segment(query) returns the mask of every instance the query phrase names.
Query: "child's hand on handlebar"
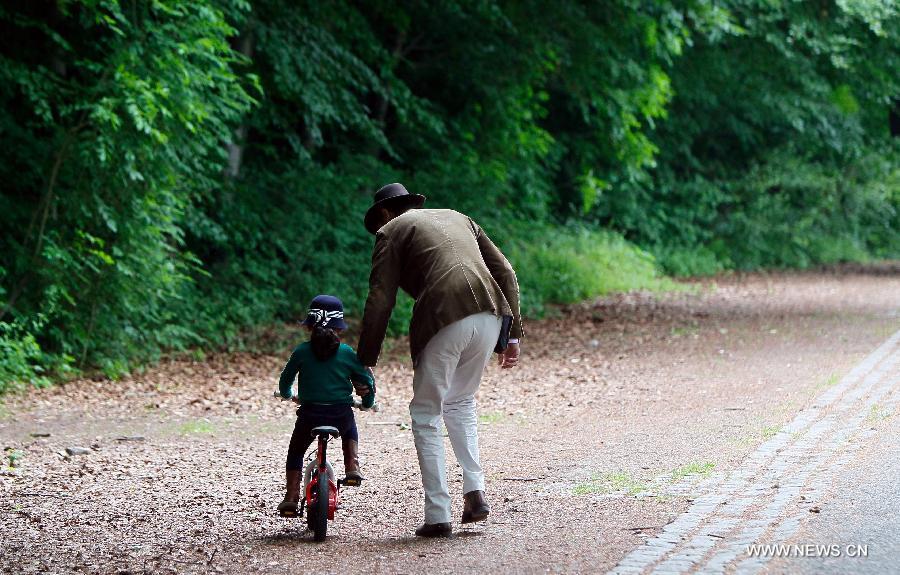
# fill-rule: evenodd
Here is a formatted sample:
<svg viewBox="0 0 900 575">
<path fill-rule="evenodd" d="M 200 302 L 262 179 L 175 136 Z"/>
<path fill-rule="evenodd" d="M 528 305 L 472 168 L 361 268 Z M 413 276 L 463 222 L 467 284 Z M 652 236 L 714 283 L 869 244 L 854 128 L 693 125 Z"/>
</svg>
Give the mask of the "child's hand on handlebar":
<svg viewBox="0 0 900 575">
<path fill-rule="evenodd" d="M 367 411 L 380 412 L 380 406 L 378 403 L 374 403 L 370 406 L 366 407 L 361 400 L 357 399 L 353 399 L 353 407 L 362 411 Z"/>
<path fill-rule="evenodd" d="M 291 402 L 299 404 L 299 400 L 298 396 L 291 394 L 293 395 L 289 398 L 285 398 L 281 395 L 280 391 L 275 391 L 273 396 L 283 401 L 291 401 Z"/>
</svg>

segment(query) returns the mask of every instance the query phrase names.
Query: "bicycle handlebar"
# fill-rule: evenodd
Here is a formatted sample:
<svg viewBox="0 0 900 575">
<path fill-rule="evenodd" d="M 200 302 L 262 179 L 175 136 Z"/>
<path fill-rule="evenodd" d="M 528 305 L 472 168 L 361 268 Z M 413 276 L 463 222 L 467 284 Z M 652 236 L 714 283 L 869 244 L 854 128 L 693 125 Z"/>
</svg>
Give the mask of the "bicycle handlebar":
<svg viewBox="0 0 900 575">
<path fill-rule="evenodd" d="M 355 397 L 353 399 L 353 407 L 358 409 L 361 411 L 369 411 L 378 412 L 380 411 L 380 407 L 378 403 L 374 403 L 371 407 L 367 408 L 362 405 L 362 401 L 359 398 Z"/>
<path fill-rule="evenodd" d="M 282 401 L 291 401 L 295 403 L 299 403 L 299 402 L 296 396 L 292 396 L 291 398 L 286 398 L 282 397 L 280 392 L 276 391 L 275 391 L 273 395 L 274 397 L 279 399 Z"/>
<path fill-rule="evenodd" d="M 380 411 L 380 407 L 378 403 L 373 404 L 373 406 L 369 408 L 363 407 L 362 402 L 359 398 L 354 397 L 353 400 L 352 407 L 353 407 L 362 411 L 369 411 L 378 412 Z M 295 403 L 300 403 L 295 395 L 289 399 L 283 398 L 280 393 L 281 392 L 276 391 L 273 395 L 277 398 L 283 401 L 291 401 Z"/>
</svg>

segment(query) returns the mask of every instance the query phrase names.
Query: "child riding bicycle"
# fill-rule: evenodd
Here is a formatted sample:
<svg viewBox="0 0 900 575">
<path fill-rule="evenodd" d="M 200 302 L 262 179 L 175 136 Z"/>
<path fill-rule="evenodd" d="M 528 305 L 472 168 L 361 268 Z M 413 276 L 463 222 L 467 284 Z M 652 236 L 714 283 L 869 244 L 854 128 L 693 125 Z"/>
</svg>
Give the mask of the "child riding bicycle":
<svg viewBox="0 0 900 575">
<path fill-rule="evenodd" d="M 319 426 L 331 426 L 337 428 L 341 435 L 346 478 L 357 483 L 363 479 L 360 473 L 358 455 L 358 433 L 352 409 L 354 385 L 370 388 L 361 400 L 364 408 L 372 407 L 375 399 L 375 383 L 370 370 L 360 364 L 353 349 L 341 341 L 341 334 L 346 327 L 341 299 L 328 295 L 318 295 L 312 301 L 306 318 L 302 323 L 310 333 L 310 339 L 296 347 L 280 376 L 279 391 L 282 398 L 292 400 L 300 404 L 286 459 L 286 494 L 278 509 L 279 513 L 296 514 L 300 498 L 300 484 L 304 454 L 313 441 L 311 430 Z M 299 381 L 296 396 L 292 389 L 295 378 Z"/>
</svg>

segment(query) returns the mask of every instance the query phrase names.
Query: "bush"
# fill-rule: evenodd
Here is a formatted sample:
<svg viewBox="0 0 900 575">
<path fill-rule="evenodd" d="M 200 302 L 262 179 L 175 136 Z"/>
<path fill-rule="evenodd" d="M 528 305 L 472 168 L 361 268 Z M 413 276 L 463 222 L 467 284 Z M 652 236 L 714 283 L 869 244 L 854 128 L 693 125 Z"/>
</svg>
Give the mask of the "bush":
<svg viewBox="0 0 900 575">
<path fill-rule="evenodd" d="M 41 348 L 34 335 L 37 326 L 31 326 L 31 330 L 20 322 L 9 323 L 0 320 L 0 394 L 22 388 L 27 385 L 42 387 L 50 384 L 53 377 L 67 374 L 72 358 L 64 355 L 47 354 Z"/>
<path fill-rule="evenodd" d="M 783 267 L 900 255 L 900 185 L 897 140 L 889 134 L 888 114 L 896 111 L 899 14 L 876 3 L 828 2 L 827 19 L 818 3 L 529 2 L 395 3 L 215 0 L 134 2 L 73 0 L 66 2 L 6 2 L 0 8 L 0 177 L 0 313 L 4 379 L 43 383 L 52 370 L 74 365 L 115 376 L 174 349 L 248 347 L 262 325 L 301 318 L 310 297 L 326 291 L 344 298 L 350 317 L 362 315 L 372 241 L 360 221 L 377 186 L 395 180 L 429 196 L 429 207 L 453 207 L 475 218 L 514 262 L 520 275 L 525 313 L 618 290 L 666 287 L 648 250 L 670 274 L 695 275 L 735 268 Z M 407 328 L 412 302 L 401 296 L 389 330 L 397 335 Z"/>
<path fill-rule="evenodd" d="M 706 276 L 713 275 L 731 267 L 728 260 L 719 256 L 715 251 L 706 246 L 686 247 L 668 246 L 662 245 L 651 250 L 657 258 L 662 269 L 667 273 L 676 277 Z"/>
<path fill-rule="evenodd" d="M 720 180 L 693 180 L 682 183 L 667 182 L 669 196 L 679 199 L 678 204 L 655 219 L 658 224 L 674 213 L 671 229 L 663 223 L 652 231 L 641 235 L 666 272 L 676 276 L 707 275 L 729 269 L 804 268 L 816 265 L 900 257 L 900 166 L 894 158 L 899 157 L 895 145 L 882 152 L 871 151 L 861 156 L 828 163 L 806 157 L 789 147 L 773 151 L 741 175 L 733 174 Z M 691 196 L 698 200 L 694 206 L 687 201 Z"/>
<path fill-rule="evenodd" d="M 575 225 L 562 228 L 543 226 L 536 229 L 519 227 L 517 236 L 506 243 L 508 256 L 516 270 L 522 294 L 522 310 L 526 315 L 539 316 L 545 311 L 545 304 L 559 304 L 572 303 L 614 292 L 624 292 L 641 289 L 658 290 L 672 288 L 674 284 L 659 275 L 653 256 L 626 241 L 618 234 Z"/>
</svg>

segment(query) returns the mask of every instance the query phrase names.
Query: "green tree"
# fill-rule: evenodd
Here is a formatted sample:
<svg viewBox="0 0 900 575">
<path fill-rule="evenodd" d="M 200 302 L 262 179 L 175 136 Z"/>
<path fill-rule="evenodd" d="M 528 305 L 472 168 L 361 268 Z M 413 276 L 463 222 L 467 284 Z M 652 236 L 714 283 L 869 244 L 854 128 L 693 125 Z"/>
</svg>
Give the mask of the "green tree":
<svg viewBox="0 0 900 575">
<path fill-rule="evenodd" d="M 195 196 L 220 185 L 224 143 L 231 138 L 230 124 L 244 114 L 252 102 L 234 69 L 241 62 L 228 43 L 234 32 L 220 9 L 209 3 L 164 1 L 120 3 L 87 0 L 80 2 L 35 2 L 2 8 L 0 35 L 0 130 L 5 146 L 0 175 L 4 183 L 1 220 L 5 275 L 2 312 L 5 334 L 31 333 L 39 344 L 66 362 L 98 364 L 111 373 L 123 370 L 130 357 L 151 357 L 163 347 L 181 347 L 201 340 L 187 322 L 176 322 L 173 304 L 190 292 L 190 270 L 199 262 L 183 250 L 182 217 Z"/>
</svg>

